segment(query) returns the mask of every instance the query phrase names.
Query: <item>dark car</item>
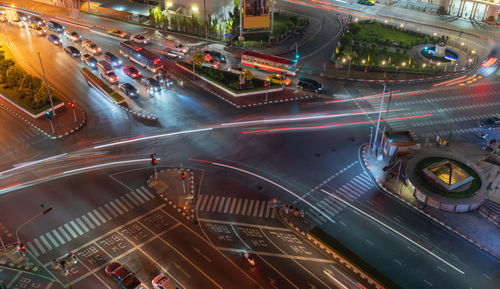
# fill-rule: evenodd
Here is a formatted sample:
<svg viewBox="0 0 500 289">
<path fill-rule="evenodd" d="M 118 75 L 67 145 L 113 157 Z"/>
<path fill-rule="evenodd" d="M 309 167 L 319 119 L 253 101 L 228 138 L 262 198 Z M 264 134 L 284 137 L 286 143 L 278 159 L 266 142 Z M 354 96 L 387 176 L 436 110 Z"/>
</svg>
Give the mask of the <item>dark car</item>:
<svg viewBox="0 0 500 289">
<path fill-rule="evenodd" d="M 492 118 L 485 119 L 478 121 L 478 126 L 484 128 L 491 128 L 500 127 L 500 118 L 498 117 L 490 117 Z"/>
<path fill-rule="evenodd" d="M 53 34 L 51 34 L 47 36 L 47 39 L 52 43 L 57 46 L 62 45 L 62 43 L 58 36 Z"/>
<path fill-rule="evenodd" d="M 92 68 L 97 68 L 97 62 L 98 62 L 96 58 L 89 54 L 85 54 L 81 56 L 82 61 L 87 65 Z"/>
<path fill-rule="evenodd" d="M 67 46 L 65 49 L 66 53 L 71 56 L 74 57 L 80 57 L 80 51 L 76 48 L 73 46 Z"/>
<path fill-rule="evenodd" d="M 30 16 L 26 14 L 18 12 L 17 15 L 18 15 L 18 19 L 22 20 L 20 21 L 25 21 L 25 22 L 29 20 L 30 18 Z"/>
<path fill-rule="evenodd" d="M 63 32 L 64 30 L 64 26 L 63 26 L 58 23 L 53 21 L 48 21 L 46 25 L 48 29 L 57 32 Z"/>
<path fill-rule="evenodd" d="M 120 59 L 110 52 L 106 52 L 105 54 L 104 52 L 104 59 L 110 63 L 111 63 L 113 67 L 118 67 L 122 65 L 122 61 Z"/>
<path fill-rule="evenodd" d="M 123 83 L 119 85 L 120 90 L 130 97 L 134 97 L 138 95 L 138 92 L 136 88 L 129 83 Z"/>
<path fill-rule="evenodd" d="M 299 77 L 297 84 L 297 88 L 298 88 L 302 90 L 307 90 L 315 92 L 318 92 L 322 90 L 322 84 L 316 81 L 316 80 Z"/>
<path fill-rule="evenodd" d="M 45 25 L 45 21 L 40 18 L 36 16 L 31 16 L 29 21 L 32 25 L 33 24 L 41 26 Z"/>
<path fill-rule="evenodd" d="M 213 51 L 209 51 L 207 50 L 203 52 L 205 55 L 209 54 L 215 61 L 219 62 L 226 63 L 226 56 L 220 53 L 221 52 Z"/>
<path fill-rule="evenodd" d="M 153 78 L 149 77 L 150 78 L 142 78 L 141 80 L 142 84 L 146 86 L 148 90 L 159 91 L 161 90 L 161 87 L 159 83 Z"/>
<path fill-rule="evenodd" d="M 126 268 L 122 265 L 117 262 L 112 262 L 105 268 L 105 272 L 119 284 L 122 288 L 127 289 L 145 289 L 142 283 Z"/>
</svg>

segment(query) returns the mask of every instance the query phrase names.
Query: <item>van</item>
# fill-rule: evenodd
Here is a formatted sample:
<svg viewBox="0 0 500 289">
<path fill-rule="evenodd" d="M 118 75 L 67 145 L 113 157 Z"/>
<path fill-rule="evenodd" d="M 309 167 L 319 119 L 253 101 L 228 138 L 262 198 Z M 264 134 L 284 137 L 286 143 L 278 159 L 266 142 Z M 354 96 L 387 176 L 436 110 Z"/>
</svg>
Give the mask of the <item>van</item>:
<svg viewBox="0 0 500 289">
<path fill-rule="evenodd" d="M 319 92 L 323 89 L 322 84 L 315 80 L 311 79 L 303 78 L 304 77 L 299 77 L 297 85 L 297 88 L 303 90 L 307 90 L 315 92 Z"/>
<path fill-rule="evenodd" d="M 64 36 L 69 39 L 73 41 L 78 41 L 82 38 L 76 32 L 70 29 L 66 29 L 64 32 Z"/>
<path fill-rule="evenodd" d="M 184 53 L 184 54 L 188 52 L 188 47 L 184 45 L 177 41 L 170 41 L 168 40 L 164 42 L 164 43 L 166 50 L 180 53 Z"/>
<path fill-rule="evenodd" d="M 113 84 L 118 82 L 118 78 L 116 74 L 114 73 L 113 68 L 111 64 L 105 60 L 102 60 L 97 63 L 98 72 L 102 75 L 101 76 L 108 81 Z"/>
</svg>

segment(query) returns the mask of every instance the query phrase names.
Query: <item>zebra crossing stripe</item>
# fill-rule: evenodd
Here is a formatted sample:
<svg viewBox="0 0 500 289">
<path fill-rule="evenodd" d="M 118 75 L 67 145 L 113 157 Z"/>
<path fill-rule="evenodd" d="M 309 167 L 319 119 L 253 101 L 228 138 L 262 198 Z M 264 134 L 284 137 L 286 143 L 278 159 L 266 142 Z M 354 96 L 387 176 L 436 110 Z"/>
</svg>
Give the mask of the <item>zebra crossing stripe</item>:
<svg viewBox="0 0 500 289">
<path fill-rule="evenodd" d="M 27 242 L 27 246 L 28 250 L 32 252 L 35 256 L 36 257 L 40 256 L 39 252 L 36 249 L 31 242 Z"/>
<path fill-rule="evenodd" d="M 120 199 L 122 203 L 124 203 L 127 208 L 132 209 L 135 207 L 123 196 L 121 196 Z"/>
<path fill-rule="evenodd" d="M 270 217 L 269 216 L 269 214 L 271 210 L 271 203 L 272 201 L 271 200 L 267 202 L 265 217 L 266 218 Z"/>
<path fill-rule="evenodd" d="M 264 210 L 266 206 L 267 202 L 266 201 L 262 201 L 261 207 L 260 208 L 259 217 L 262 217 L 264 212 Z"/>
<path fill-rule="evenodd" d="M 240 212 L 241 215 L 244 215 L 246 212 L 248 201 L 248 199 L 244 199 L 244 201 L 242 209 Z"/>
<path fill-rule="evenodd" d="M 101 213 L 105 216 L 108 221 L 112 219 L 107 213 L 103 207 L 100 207 L 98 208 L 100 212 L 101 210 Z"/>
<path fill-rule="evenodd" d="M 305 216 L 305 218 L 310 219 L 314 220 L 312 221 L 314 222 L 318 225 L 322 224 L 323 222 L 318 218 L 316 216 L 311 210 L 306 211 L 308 212 Z"/>
<path fill-rule="evenodd" d="M 104 205 L 104 206 L 113 216 L 113 218 L 115 218 L 119 215 L 107 204 Z"/>
<path fill-rule="evenodd" d="M 329 211 L 331 210 L 325 206 L 321 203 L 316 204 L 319 206 L 317 207 L 319 207 L 329 215 L 332 217 L 336 215 L 336 212 Z"/>
<path fill-rule="evenodd" d="M 253 200 L 250 200 L 248 208 L 246 215 L 249 216 L 250 216 L 250 215 L 252 211 L 252 210 L 255 200 L 251 199 Z"/>
<path fill-rule="evenodd" d="M 123 210 L 118 207 L 114 201 L 110 201 L 109 203 L 112 208 L 120 215 L 124 213 Z"/>
<path fill-rule="evenodd" d="M 338 188 L 338 192 L 339 190 L 340 192 L 339 194 L 345 197 L 346 197 L 352 201 L 355 200 L 351 197 L 353 196 L 350 196 L 350 192 L 347 191 L 344 187 L 344 186 Z"/>
<path fill-rule="evenodd" d="M 78 233 L 79 235 L 83 235 L 83 233 L 79 227 L 78 227 L 74 221 L 70 221 L 70 223 L 75 229 Z"/>
<path fill-rule="evenodd" d="M 332 197 L 328 197 L 324 199 L 324 200 L 332 206 L 336 208 L 339 211 L 344 210 L 342 209 L 346 206 L 342 203 L 336 203 L 336 200 L 334 199 L 329 199 Z"/>
<path fill-rule="evenodd" d="M 42 234 L 40 237 L 39 235 L 39 238 L 43 243 L 50 252 L 53 249 L 51 245 L 49 243 Z"/>
<path fill-rule="evenodd" d="M 359 197 L 360 196 L 362 196 L 366 190 L 363 189 L 350 182 L 346 184 L 343 185 L 351 189 L 351 193 Z"/>
<path fill-rule="evenodd" d="M 52 230 L 52 233 L 55 237 L 56 235 L 56 237 L 61 244 L 65 244 L 65 241 L 63 239 L 56 230 Z"/>
<path fill-rule="evenodd" d="M 207 200 L 208 202 L 209 197 L 206 195 L 200 195 L 200 199 L 198 203 L 202 203 L 201 204 L 198 209 L 201 209 L 205 207 Z"/>
<path fill-rule="evenodd" d="M 55 239 L 54 239 L 50 233 L 51 232 L 48 232 L 45 234 L 50 241 L 54 246 L 54 248 L 60 247 L 59 246 L 59 245 Z"/>
<path fill-rule="evenodd" d="M 135 191 L 132 191 L 130 192 L 132 196 L 133 196 L 138 200 L 140 204 L 142 204 L 146 201 Z"/>
<path fill-rule="evenodd" d="M 126 198 L 130 200 L 135 206 L 139 206 L 141 204 L 129 193 L 128 193 L 124 196 L 126 196 Z"/>
<path fill-rule="evenodd" d="M 252 216 L 255 217 L 257 216 L 260 202 L 259 200 L 256 200 L 254 210 Z M 262 203 L 264 203 L 263 201 Z"/>
<path fill-rule="evenodd" d="M 86 215 L 82 215 L 81 218 L 89 225 L 91 229 L 94 229 L 95 227 L 92 222 L 88 219 Z"/>
<path fill-rule="evenodd" d="M 140 189 L 146 193 L 151 199 L 154 199 L 155 197 L 155 195 L 149 191 L 146 187 L 142 186 L 141 187 Z"/>
<path fill-rule="evenodd" d="M 91 213 L 93 212 L 88 212 L 87 214 L 94 222 L 97 226 L 100 226 L 101 225 L 101 221 L 100 223 L 99 220 Z"/>
<path fill-rule="evenodd" d="M 218 201 L 220 198 L 220 196 L 216 196 L 212 207 L 210 208 L 212 209 L 208 208 L 207 209 L 208 212 L 209 210 L 213 212 L 214 212 L 217 206 Z"/>
<path fill-rule="evenodd" d="M 41 253 L 41 254 L 45 254 L 47 252 L 40 242 L 36 237 L 34 240 L 33 238 L 33 241 L 37 246 Z"/>
<path fill-rule="evenodd" d="M 126 212 L 130 211 L 129 210 L 118 198 L 113 201 L 122 209 Z"/>
<path fill-rule="evenodd" d="M 210 210 L 208 209 L 210 209 L 213 202 L 213 199 L 216 197 L 213 195 L 211 195 L 207 204 L 207 206 L 205 210 L 208 211 Z M 203 207 L 202 210 L 204 210 Z"/>
<path fill-rule="evenodd" d="M 80 218 L 76 218 L 76 220 L 81 227 L 86 231 L 84 232 L 88 232 L 89 230 L 87 227 Z"/>
<path fill-rule="evenodd" d="M 228 196 L 226 204 L 224 208 L 224 213 L 228 213 L 227 212 L 229 208 L 230 203 L 231 205 L 231 198 L 229 197 Z"/>
<path fill-rule="evenodd" d="M 244 200 L 240 198 L 239 200 L 238 198 L 238 203 L 235 211 L 234 214 L 238 214 L 240 209 L 240 207 L 243 201 Z"/>
<path fill-rule="evenodd" d="M 226 197 L 222 197 L 221 200 L 221 201 L 217 210 L 217 212 L 221 212 L 222 209 L 225 201 L 226 199 Z"/>
<path fill-rule="evenodd" d="M 364 183 L 358 179 L 356 178 L 351 181 L 352 183 L 357 185 L 361 188 L 365 189 L 365 191 L 369 190 L 371 188 L 365 183 Z"/>
<path fill-rule="evenodd" d="M 68 231 L 73 237 L 74 238 L 78 237 L 77 236 L 75 233 L 68 224 L 64 224 L 65 227 Z"/>
<path fill-rule="evenodd" d="M 71 239 L 64 229 L 60 226 L 58 228 L 59 232 L 63 235 L 68 242 L 71 240 Z"/>
<path fill-rule="evenodd" d="M 327 204 L 322 203 L 318 203 L 318 207 L 319 206 L 323 208 L 327 211 L 333 214 L 332 215 L 332 216 L 338 214 L 339 211 L 334 207 L 332 206 L 327 206 Z"/>
<path fill-rule="evenodd" d="M 149 201 L 150 199 L 147 195 L 143 193 L 140 189 L 137 189 L 135 190 L 137 194 L 141 196 L 144 200 Z"/>
<path fill-rule="evenodd" d="M 237 200 L 235 197 L 232 202 L 231 207 L 229 211 L 230 214 L 232 214 L 234 210 Z"/>
</svg>

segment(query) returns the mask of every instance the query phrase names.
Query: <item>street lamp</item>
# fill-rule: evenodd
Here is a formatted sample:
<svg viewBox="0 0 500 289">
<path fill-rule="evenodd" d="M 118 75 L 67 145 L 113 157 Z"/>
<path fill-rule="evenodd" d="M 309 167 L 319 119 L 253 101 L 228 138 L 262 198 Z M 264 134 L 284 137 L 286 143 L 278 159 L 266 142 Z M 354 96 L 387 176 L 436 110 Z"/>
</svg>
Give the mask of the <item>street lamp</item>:
<svg viewBox="0 0 500 289">
<path fill-rule="evenodd" d="M 385 65 L 387 63 L 384 61 L 382 61 L 382 65 Z"/>
<path fill-rule="evenodd" d="M 422 66 L 424 69 L 426 66 L 425 62 Z"/>
<path fill-rule="evenodd" d="M 20 242 L 19 235 L 19 231 L 22 227 L 31 222 L 40 216 L 44 214 L 46 214 L 52 210 L 52 206 L 48 208 L 43 210 L 39 212 L 29 219 L 20 225 L 19 225 L 15 233 L 18 247 L 20 248 L 22 247 L 22 243 Z M 22 253 L 22 254 L 24 258 L 24 253 Z M 43 204 L 42 207 L 43 209 Z"/>
</svg>

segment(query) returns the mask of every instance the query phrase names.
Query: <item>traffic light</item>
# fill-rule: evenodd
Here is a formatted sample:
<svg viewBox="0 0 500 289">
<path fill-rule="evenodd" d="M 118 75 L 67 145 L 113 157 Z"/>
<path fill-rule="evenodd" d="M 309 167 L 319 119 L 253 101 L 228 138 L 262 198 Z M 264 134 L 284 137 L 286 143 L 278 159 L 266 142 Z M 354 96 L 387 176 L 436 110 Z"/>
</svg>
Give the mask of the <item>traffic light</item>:
<svg viewBox="0 0 500 289">
<path fill-rule="evenodd" d="M 298 60 L 300 56 L 297 52 L 295 55 L 295 59 Z"/>
<path fill-rule="evenodd" d="M 25 245 L 23 243 L 19 243 L 17 247 L 18 250 L 24 257 L 26 248 Z"/>
<path fill-rule="evenodd" d="M 71 104 L 71 108 L 74 110 L 76 108 L 76 104 L 72 102 Z"/>
<path fill-rule="evenodd" d="M 51 113 L 48 109 L 46 112 L 46 116 L 47 120 L 51 120 Z"/>
<path fill-rule="evenodd" d="M 181 178 L 182 180 L 186 179 L 187 175 L 186 172 L 182 172 L 181 174 Z"/>
<path fill-rule="evenodd" d="M 154 154 L 151 154 L 151 164 L 154 166 L 158 165 L 157 164 L 156 153 L 152 153 Z"/>
</svg>

